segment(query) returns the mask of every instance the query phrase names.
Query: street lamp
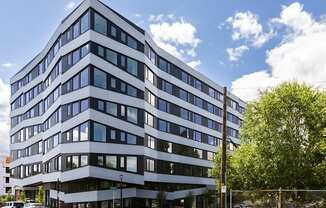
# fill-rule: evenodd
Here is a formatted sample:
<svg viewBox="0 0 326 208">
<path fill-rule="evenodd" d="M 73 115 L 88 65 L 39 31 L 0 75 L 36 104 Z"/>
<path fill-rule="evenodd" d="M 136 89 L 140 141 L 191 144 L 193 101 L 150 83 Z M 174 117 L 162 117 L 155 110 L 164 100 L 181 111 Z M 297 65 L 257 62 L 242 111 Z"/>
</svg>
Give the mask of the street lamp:
<svg viewBox="0 0 326 208">
<path fill-rule="evenodd" d="M 121 173 L 120 178 L 120 207 L 123 208 L 123 199 L 122 186 L 122 182 L 123 176 Z"/>
</svg>

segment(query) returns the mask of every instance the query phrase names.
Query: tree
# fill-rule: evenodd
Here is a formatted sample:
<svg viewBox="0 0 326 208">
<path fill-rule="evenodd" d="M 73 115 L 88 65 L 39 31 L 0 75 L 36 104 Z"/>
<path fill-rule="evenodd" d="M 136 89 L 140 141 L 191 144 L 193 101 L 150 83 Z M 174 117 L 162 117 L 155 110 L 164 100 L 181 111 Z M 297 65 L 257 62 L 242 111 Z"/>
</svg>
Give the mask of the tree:
<svg viewBox="0 0 326 208">
<path fill-rule="evenodd" d="M 326 189 L 326 183 L 326 96 L 325 92 L 315 89 L 306 85 L 302 85 L 297 83 L 285 83 L 268 91 L 262 92 L 260 99 L 247 105 L 240 133 L 241 139 L 241 146 L 236 150 L 234 154 L 228 156 L 228 180 L 229 188 L 236 189 L 276 189 L 280 188 L 299 189 Z M 219 177 L 220 167 L 220 156 L 217 155 L 213 172 L 215 176 Z"/>
<path fill-rule="evenodd" d="M 26 200 L 26 195 L 25 191 L 22 190 L 19 195 L 19 200 L 23 202 L 27 201 Z"/>
<path fill-rule="evenodd" d="M 44 202 L 44 191 L 43 186 L 38 186 L 37 188 L 35 200 L 38 204 L 39 203 L 43 204 Z"/>
</svg>

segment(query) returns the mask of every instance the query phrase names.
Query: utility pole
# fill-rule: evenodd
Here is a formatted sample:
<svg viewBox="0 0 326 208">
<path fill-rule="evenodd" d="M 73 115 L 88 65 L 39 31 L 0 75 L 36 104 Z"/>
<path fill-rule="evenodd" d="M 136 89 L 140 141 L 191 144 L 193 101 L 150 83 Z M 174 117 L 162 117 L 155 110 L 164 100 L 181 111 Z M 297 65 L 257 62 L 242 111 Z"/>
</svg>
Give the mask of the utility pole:
<svg viewBox="0 0 326 208">
<path fill-rule="evenodd" d="M 227 135 L 227 93 L 227 89 L 228 88 L 224 87 L 223 98 L 223 115 L 222 134 L 222 139 L 221 158 L 221 166 L 220 185 L 220 193 L 219 208 L 227 208 L 225 207 L 226 197 L 226 152 L 227 141 L 226 143 Z"/>
</svg>

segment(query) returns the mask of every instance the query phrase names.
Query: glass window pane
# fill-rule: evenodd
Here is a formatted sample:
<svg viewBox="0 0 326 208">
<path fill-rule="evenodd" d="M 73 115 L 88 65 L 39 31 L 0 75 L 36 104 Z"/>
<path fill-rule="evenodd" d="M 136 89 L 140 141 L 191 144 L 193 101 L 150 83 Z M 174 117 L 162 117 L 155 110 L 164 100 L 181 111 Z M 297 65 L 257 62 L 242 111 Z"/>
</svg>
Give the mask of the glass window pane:
<svg viewBox="0 0 326 208">
<path fill-rule="evenodd" d="M 117 53 L 111 50 L 107 49 L 106 52 L 106 58 L 107 60 L 115 65 L 117 65 L 118 60 L 118 56 Z"/>
<path fill-rule="evenodd" d="M 127 134 L 127 143 L 130 144 L 137 144 L 137 137 L 135 135 Z"/>
<path fill-rule="evenodd" d="M 73 103 L 72 107 L 73 105 L 73 116 L 77 115 L 80 111 L 80 107 L 79 102 L 74 102 L 76 103 Z"/>
<path fill-rule="evenodd" d="M 127 58 L 127 71 L 132 74 L 136 76 L 138 75 L 138 65 L 137 61 L 133 60 L 134 59 Z"/>
<path fill-rule="evenodd" d="M 80 83 L 81 81 L 80 86 L 81 87 L 83 87 L 88 85 L 89 76 L 88 75 L 88 68 L 87 68 L 83 70 L 80 75 Z"/>
<path fill-rule="evenodd" d="M 111 168 L 117 168 L 117 156 L 106 156 L 106 167 Z"/>
<path fill-rule="evenodd" d="M 81 101 L 81 112 L 86 110 L 87 108 L 88 110 L 88 102 L 89 104 L 88 99 L 85 99 Z"/>
<path fill-rule="evenodd" d="M 81 19 L 81 33 L 83 33 L 89 29 L 89 12 L 87 12 Z"/>
<path fill-rule="evenodd" d="M 137 49 L 137 41 L 133 38 L 130 36 L 128 36 L 128 40 L 127 38 L 128 41 L 127 45 L 132 48 L 135 49 Z"/>
<path fill-rule="evenodd" d="M 106 84 L 107 80 L 106 75 L 107 77 L 106 73 L 97 69 L 94 69 L 94 84 L 96 87 L 105 88 L 106 88 Z"/>
<path fill-rule="evenodd" d="M 85 123 L 80 126 L 80 141 L 87 141 L 88 139 L 88 122 Z"/>
<path fill-rule="evenodd" d="M 137 157 L 127 157 L 127 171 L 136 172 L 137 172 Z"/>
<path fill-rule="evenodd" d="M 111 36 L 116 37 L 117 35 L 117 30 L 115 26 L 113 25 L 111 25 Z"/>
<path fill-rule="evenodd" d="M 83 57 L 87 55 L 89 51 L 89 44 L 84 45 L 81 49 L 81 57 Z"/>
<path fill-rule="evenodd" d="M 106 140 L 106 128 L 105 126 L 98 123 L 94 123 L 94 127 L 93 132 L 94 141 L 105 142 Z"/>
<path fill-rule="evenodd" d="M 125 32 L 121 31 L 121 38 L 120 38 L 123 43 L 126 43 L 127 41 L 127 37 Z"/>
<path fill-rule="evenodd" d="M 79 156 L 72 156 L 72 168 L 78 168 L 79 166 Z"/>
<path fill-rule="evenodd" d="M 105 35 L 107 34 L 107 23 L 105 19 L 101 16 L 99 14 L 95 13 L 94 16 L 94 29 L 95 31 Z"/>
<path fill-rule="evenodd" d="M 107 102 L 107 109 L 106 107 L 107 113 L 109 113 L 111 115 L 117 116 L 117 104 L 113 103 Z"/>
<path fill-rule="evenodd" d="M 111 140 L 115 140 L 116 138 L 116 130 L 112 129 L 111 128 L 110 134 L 110 138 Z"/>
<path fill-rule="evenodd" d="M 138 109 L 132 107 L 128 107 L 127 110 L 127 120 L 133 123 L 137 123 L 138 121 L 137 116 L 138 118 L 137 113 L 138 115 Z"/>
<path fill-rule="evenodd" d="M 81 155 L 80 161 L 80 165 L 81 167 L 89 165 L 88 164 L 88 156 L 86 155 Z"/>
<path fill-rule="evenodd" d="M 75 127 L 73 130 L 73 142 L 75 142 L 79 141 L 79 131 L 78 127 Z"/>
<path fill-rule="evenodd" d="M 78 21 L 73 27 L 73 38 L 75 38 L 79 36 L 80 34 L 80 22 Z"/>
<path fill-rule="evenodd" d="M 72 58 L 73 59 L 72 62 L 73 65 L 79 61 L 80 59 L 80 53 L 79 48 L 77 51 L 76 49 L 73 53 Z"/>
<path fill-rule="evenodd" d="M 137 89 L 129 85 L 127 87 L 127 94 L 130 96 L 137 97 Z"/>
</svg>

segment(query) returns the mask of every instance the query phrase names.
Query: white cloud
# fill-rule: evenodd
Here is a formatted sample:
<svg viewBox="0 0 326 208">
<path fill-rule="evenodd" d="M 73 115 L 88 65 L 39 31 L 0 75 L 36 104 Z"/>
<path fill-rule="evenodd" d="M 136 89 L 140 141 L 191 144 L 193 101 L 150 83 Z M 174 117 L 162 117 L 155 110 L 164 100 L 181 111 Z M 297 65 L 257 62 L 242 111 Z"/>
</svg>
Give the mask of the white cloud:
<svg viewBox="0 0 326 208">
<path fill-rule="evenodd" d="M 280 17 L 273 19 L 274 23 L 277 19 L 278 24 L 282 24 L 285 28 L 285 33 L 279 45 L 266 52 L 266 62 L 269 67 L 269 71 L 260 71 L 245 75 L 232 82 L 232 91 L 244 100 L 251 100 L 256 97 L 259 89 L 263 89 L 268 87 L 272 87 L 283 81 L 296 81 L 306 83 L 316 87 L 326 88 L 326 61 L 325 57 L 326 51 L 326 22 L 322 20 L 318 21 L 315 20 L 312 15 L 303 10 L 303 5 L 297 3 L 293 3 L 287 7 L 283 7 Z"/>
<path fill-rule="evenodd" d="M 195 69 L 201 64 L 201 61 L 200 60 L 197 60 L 189 62 L 186 64 Z"/>
<path fill-rule="evenodd" d="M 69 10 L 73 9 L 76 5 L 76 2 L 72 1 L 69 1 L 65 6 L 65 10 Z"/>
<path fill-rule="evenodd" d="M 245 52 L 249 50 L 249 49 L 246 45 L 242 45 L 236 48 L 227 48 L 226 51 L 229 57 L 229 59 L 230 61 L 235 62 L 239 60 L 239 59 Z"/>
<path fill-rule="evenodd" d="M 9 69 L 7 68 L 11 68 L 15 66 L 15 64 L 13 63 L 8 62 L 6 63 L 1 64 L 1 67 Z"/>
<path fill-rule="evenodd" d="M 263 31 L 263 27 L 262 26 L 258 21 L 258 16 L 249 11 L 246 12 L 239 12 L 235 13 L 233 17 L 230 17 L 225 21 L 230 24 L 233 30 L 232 35 L 232 39 L 235 40 L 244 40 L 251 44 L 254 47 L 260 48 L 258 47 L 260 47 L 275 35 L 271 29 L 270 32 L 266 33 Z"/>
<path fill-rule="evenodd" d="M 172 14 L 164 15 L 163 13 L 158 15 L 151 15 L 149 18 L 150 23 L 149 28 L 151 34 L 153 38 L 157 45 L 165 50 L 183 61 L 190 62 L 194 61 L 193 58 L 197 56 L 196 50 L 198 45 L 201 41 L 197 36 L 197 30 L 195 26 L 181 18 L 177 18 Z"/>
<path fill-rule="evenodd" d="M 9 135 L 10 125 L 9 114 L 10 110 L 9 105 L 10 89 L 9 85 L 5 84 L 1 78 L 0 79 L 0 98 L 1 96 L 0 103 L 0 155 L 9 154 Z"/>
</svg>

